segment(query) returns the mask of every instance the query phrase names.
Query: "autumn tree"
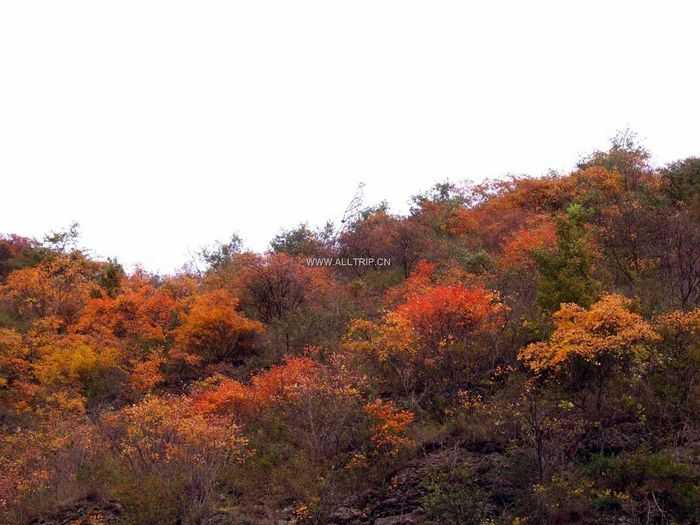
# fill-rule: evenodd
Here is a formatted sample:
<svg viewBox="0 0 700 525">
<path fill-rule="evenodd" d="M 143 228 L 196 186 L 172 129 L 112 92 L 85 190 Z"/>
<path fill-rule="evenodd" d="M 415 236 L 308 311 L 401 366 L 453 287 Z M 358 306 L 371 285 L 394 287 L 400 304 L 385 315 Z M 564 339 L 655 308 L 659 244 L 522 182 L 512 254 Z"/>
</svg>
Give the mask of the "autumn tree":
<svg viewBox="0 0 700 525">
<path fill-rule="evenodd" d="M 237 361 L 254 351 L 256 337 L 263 332 L 263 326 L 258 322 L 247 318 L 237 311 L 238 301 L 223 290 L 219 290 L 200 294 L 196 296 L 181 326 L 174 331 L 178 351 L 175 355 L 192 364 L 201 363 L 213 363 L 223 361 Z"/>
<path fill-rule="evenodd" d="M 407 427 L 414 421 L 414 414 L 410 411 L 398 409 L 393 402 L 378 399 L 365 405 L 364 409 L 371 419 L 371 441 L 374 446 L 379 452 L 386 453 L 390 455 L 396 455 L 403 449 L 411 445 L 411 441 L 406 436 Z"/>
<path fill-rule="evenodd" d="M 37 264 L 42 260 L 43 256 L 42 249 L 36 241 L 17 235 L 0 235 L 0 284 L 11 273 L 16 270 Z"/>
<path fill-rule="evenodd" d="M 348 298 L 345 289 L 333 279 L 328 268 L 320 268 L 308 266 L 303 258 L 289 256 L 285 253 L 276 253 L 252 258 L 245 263 L 234 278 L 240 291 L 241 307 L 249 316 L 265 323 L 267 327 L 267 338 L 272 359 L 279 359 L 283 354 L 302 353 L 305 346 L 322 344 L 343 332 L 348 313 Z"/>
<path fill-rule="evenodd" d="M 410 444 L 406 436 L 407 425 L 412 421 L 412 415 L 395 407 L 392 403 L 367 403 L 362 394 L 362 380 L 342 364 L 334 361 L 324 364 L 308 356 L 287 358 L 280 364 L 255 374 L 247 385 L 228 378 L 214 378 L 200 383 L 194 397 L 194 406 L 203 413 L 230 415 L 239 423 L 244 434 L 249 437 L 253 453 L 244 467 L 245 475 L 235 481 L 236 489 L 251 492 L 258 491 L 263 481 L 268 495 L 287 501 L 292 498 L 302 501 L 316 500 L 323 494 L 332 495 L 349 475 L 366 473 L 373 468 L 370 459 L 375 463 L 384 458 L 384 464 L 393 462 L 386 454 L 396 455 Z"/>
<path fill-rule="evenodd" d="M 260 260 L 249 270 L 247 276 L 246 289 L 248 300 L 259 318 L 266 323 L 279 319 L 303 305 L 310 295 L 313 278 L 312 269 L 304 267 L 300 261 L 283 253 L 279 253 Z"/>
<path fill-rule="evenodd" d="M 78 336 L 68 336 L 57 339 L 49 346 L 37 348 L 38 357 L 33 364 L 33 374 L 42 388 L 37 393 L 39 403 L 62 410 L 80 413 L 93 408 L 100 403 L 113 400 L 118 396 L 125 380 L 124 361 L 118 349 L 99 345 L 87 338 Z"/>
<path fill-rule="evenodd" d="M 530 344 L 520 352 L 519 359 L 536 374 L 551 374 L 568 379 L 573 387 L 580 389 L 593 386 L 595 393 L 595 406 L 600 412 L 605 384 L 615 373 L 628 374 L 635 364 L 648 358 L 648 345 L 659 338 L 651 325 L 631 309 L 631 300 L 618 295 L 605 295 L 588 309 L 572 303 L 566 303 L 553 315 L 555 328 L 548 341 Z"/>
<path fill-rule="evenodd" d="M 555 248 L 557 238 L 556 227 L 548 216 L 538 215 L 528 219 L 522 227 L 511 234 L 504 244 L 499 262 L 503 269 L 533 271 L 536 267 L 535 254 Z"/>
<path fill-rule="evenodd" d="M 0 328 L 0 423 L 15 415 L 27 406 L 28 395 L 32 388 L 30 383 L 31 379 L 31 373 L 30 350 L 23 341 L 22 335 L 15 330 Z"/>
<path fill-rule="evenodd" d="M 655 327 L 660 336 L 657 348 L 659 355 L 653 366 L 650 382 L 655 396 L 649 401 L 653 412 L 664 432 L 673 429 L 679 442 L 686 440 L 691 427 L 690 422 L 700 408 L 697 402 L 700 389 L 700 319 L 700 309 L 696 309 L 689 311 L 671 311 L 656 318 Z"/>
<path fill-rule="evenodd" d="M 122 477 L 113 483 L 114 494 L 127 504 L 126 512 L 133 521 L 141 523 L 196 523 L 206 519 L 211 514 L 215 496 L 214 490 L 225 470 L 241 462 L 245 455 L 246 440 L 241 436 L 236 425 L 227 417 L 203 415 L 192 408 L 190 399 L 175 397 L 148 397 L 139 403 L 104 415 L 100 422 L 100 430 L 116 453 L 116 475 Z"/>
<path fill-rule="evenodd" d="M 480 333 L 496 328 L 502 320 L 500 315 L 504 309 L 499 305 L 497 295 L 482 288 L 468 288 L 457 285 L 448 285 L 444 286 L 436 286 L 413 296 L 395 310 L 396 315 L 407 320 L 422 345 L 433 348 L 438 348 L 457 343 L 468 346 L 470 338 Z"/>
<path fill-rule="evenodd" d="M 435 234 L 444 236 L 459 235 L 463 230 L 457 226 L 460 226 L 464 217 L 461 212 L 467 201 L 467 195 L 463 188 L 456 184 L 449 182 L 436 183 L 429 191 L 413 197 L 411 215 L 415 217 L 420 217 L 421 222 L 429 226 Z"/>
<path fill-rule="evenodd" d="M 74 332 L 98 335 L 106 339 L 115 338 L 124 341 L 134 351 L 142 351 L 155 346 L 163 346 L 170 330 L 175 326 L 177 304 L 174 297 L 163 287 L 156 287 L 146 274 L 134 274 L 120 283 L 121 292 L 113 297 L 108 295 L 91 299 L 86 304 L 77 323 L 72 328 Z"/>
<path fill-rule="evenodd" d="M 451 391 L 472 377 L 478 363 L 484 363 L 477 355 L 482 348 L 481 337 L 487 335 L 502 324 L 504 309 L 497 296 L 483 288 L 468 288 L 457 285 L 438 285 L 421 289 L 384 316 L 380 322 L 354 320 L 345 339 L 346 348 L 362 359 L 367 359 L 379 368 L 379 373 L 404 394 L 409 396 L 414 404 L 420 402 L 422 398 L 442 388 L 446 388 Z"/>
<path fill-rule="evenodd" d="M 345 258 L 362 257 L 390 257 L 394 254 L 397 241 L 397 233 L 398 219 L 390 214 L 386 202 L 381 205 L 364 209 L 355 219 L 353 223 L 345 225 L 345 229 L 338 239 L 338 255 Z M 352 266 L 347 271 L 356 276 L 373 272 L 374 268 L 358 266 Z"/>
<path fill-rule="evenodd" d="M 67 413 L 53 413 L 48 420 L 36 420 L 32 426 L 16 426 L 12 432 L 3 433 L 0 440 L 0 521 L 7 524 L 26 523 L 41 519 L 42 514 L 50 513 L 69 502 L 85 498 L 90 494 L 96 494 L 96 486 L 88 473 L 97 457 L 105 454 L 105 443 L 100 440 L 93 425 L 84 418 L 76 418 Z"/>
<path fill-rule="evenodd" d="M 352 436 L 347 427 L 346 418 L 357 418 L 359 413 L 360 393 L 354 381 L 349 377 L 333 373 L 333 369 L 308 357 L 287 357 L 283 363 L 254 375 L 247 386 L 237 381 L 224 378 L 211 384 L 206 381 L 201 383 L 193 405 L 205 413 L 231 415 L 244 425 L 252 426 L 266 432 L 276 430 L 281 419 L 292 432 L 291 438 L 310 455 L 314 461 L 337 460 L 336 455 L 346 451 Z"/>
<path fill-rule="evenodd" d="M 606 151 L 596 151 L 580 160 L 577 166 L 581 169 L 597 166 L 602 167 L 611 172 L 618 172 L 621 176 L 625 190 L 635 190 L 644 176 L 652 170 L 649 164 L 651 156 L 649 152 L 639 141 L 637 134 L 631 130 L 625 129 L 617 132 L 615 136 L 610 140 L 610 148 Z"/>
<path fill-rule="evenodd" d="M 24 268 L 11 273 L 0 288 L 0 301 L 15 318 L 24 322 L 47 316 L 57 316 L 67 324 L 74 322 L 96 286 L 92 279 L 95 274 L 96 266 L 81 255 L 76 253 L 68 255 L 58 255 L 44 261 L 37 266 Z"/>
</svg>

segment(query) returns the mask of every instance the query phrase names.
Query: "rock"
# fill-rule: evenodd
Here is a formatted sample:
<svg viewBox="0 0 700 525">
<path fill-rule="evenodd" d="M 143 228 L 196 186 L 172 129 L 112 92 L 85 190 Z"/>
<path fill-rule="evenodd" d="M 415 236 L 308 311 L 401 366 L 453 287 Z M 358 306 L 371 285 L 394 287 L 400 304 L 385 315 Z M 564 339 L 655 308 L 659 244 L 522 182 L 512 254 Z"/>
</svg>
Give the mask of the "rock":
<svg viewBox="0 0 700 525">
<path fill-rule="evenodd" d="M 99 502 L 88 499 L 63 508 L 52 515 L 37 519 L 32 521 L 30 525 L 108 525 L 117 523 L 123 511 L 120 505 L 114 502 Z"/>
<path fill-rule="evenodd" d="M 351 525 L 359 522 L 366 517 L 363 512 L 357 509 L 349 507 L 340 507 L 333 512 L 329 517 L 329 522 L 334 525 Z"/>
<path fill-rule="evenodd" d="M 405 464 L 388 477 L 383 485 L 358 494 L 346 501 L 332 512 L 326 522 L 330 525 L 408 525 L 424 523 L 427 519 L 423 507 L 423 498 L 427 490 L 425 482 L 437 473 L 454 470 L 467 469 L 488 487 L 501 487 L 504 499 L 511 497 L 512 488 L 503 481 L 503 471 L 507 467 L 505 457 L 500 453 L 496 452 L 488 454 L 471 452 L 458 444 L 451 446 L 437 447 Z"/>
<path fill-rule="evenodd" d="M 374 521 L 374 525 L 415 525 L 423 522 L 423 513 L 417 510 L 410 513 L 379 518 Z"/>
</svg>

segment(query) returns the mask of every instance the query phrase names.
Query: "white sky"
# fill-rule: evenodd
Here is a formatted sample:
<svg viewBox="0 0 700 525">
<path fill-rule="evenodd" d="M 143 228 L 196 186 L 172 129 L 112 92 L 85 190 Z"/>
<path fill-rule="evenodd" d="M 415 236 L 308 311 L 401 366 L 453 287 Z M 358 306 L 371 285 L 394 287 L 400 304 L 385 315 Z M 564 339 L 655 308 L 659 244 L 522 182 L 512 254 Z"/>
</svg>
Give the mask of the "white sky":
<svg viewBox="0 0 700 525">
<path fill-rule="evenodd" d="M 591 1 L 512 2 L 384 1 L 147 1 L 0 0 L 0 231 L 33 236 L 80 221 L 84 244 L 100 256 L 116 256 L 126 264 L 140 262 L 153 271 L 173 271 L 197 248 L 237 231 L 251 248 L 262 251 L 277 231 L 306 220 L 313 226 L 341 216 L 359 181 L 365 181 L 368 204 L 386 198 L 396 211 L 405 211 L 409 197 L 441 180 L 479 179 L 511 173 L 541 174 L 550 168 L 569 169 L 582 154 L 604 147 L 617 129 L 631 126 L 654 152 L 657 164 L 698 153 L 700 115 L 699 8 L 695 2 Z"/>
</svg>

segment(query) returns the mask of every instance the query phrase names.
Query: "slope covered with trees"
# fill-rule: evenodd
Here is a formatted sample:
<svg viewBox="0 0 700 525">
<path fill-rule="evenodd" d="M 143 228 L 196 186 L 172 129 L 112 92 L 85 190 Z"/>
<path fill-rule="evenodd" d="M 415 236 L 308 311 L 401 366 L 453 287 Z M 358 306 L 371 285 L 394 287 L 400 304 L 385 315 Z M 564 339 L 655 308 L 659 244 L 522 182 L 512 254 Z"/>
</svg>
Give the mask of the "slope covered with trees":
<svg viewBox="0 0 700 525">
<path fill-rule="evenodd" d="M 648 152 L 622 133 L 609 148 L 581 160 L 574 172 L 536 178 L 516 177 L 476 184 L 443 183 L 414 198 L 408 215 L 392 215 L 385 204 L 364 209 L 338 232 L 330 225 L 316 232 L 304 225 L 279 233 L 266 254 L 245 253 L 238 238 L 202 251 L 203 268 L 166 276 L 124 271 L 115 260 L 97 261 L 76 247 L 76 229 L 50 234 L 41 242 L 7 233 L 0 241 L 0 523 L 19 524 L 64 519 L 71 506 L 94 509 L 74 519 L 147 525 L 221 523 L 376 524 L 699 523 L 700 513 L 700 158 L 688 158 L 661 168 L 650 166 Z M 317 265 L 319 259 L 371 258 L 391 259 L 391 265 Z"/>
</svg>

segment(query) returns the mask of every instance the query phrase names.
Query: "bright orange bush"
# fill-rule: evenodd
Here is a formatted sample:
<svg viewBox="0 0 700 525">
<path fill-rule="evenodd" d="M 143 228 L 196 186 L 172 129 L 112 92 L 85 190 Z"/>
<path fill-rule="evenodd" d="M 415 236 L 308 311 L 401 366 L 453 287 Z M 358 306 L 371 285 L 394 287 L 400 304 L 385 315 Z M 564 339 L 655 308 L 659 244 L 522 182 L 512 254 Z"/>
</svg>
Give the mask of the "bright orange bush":
<svg viewBox="0 0 700 525">
<path fill-rule="evenodd" d="M 217 290 L 196 296 L 182 326 L 175 330 L 176 343 L 181 351 L 186 355 L 205 362 L 215 362 L 231 359 L 236 359 L 249 353 L 253 350 L 256 336 L 263 332 L 263 326 L 260 322 L 249 319 L 236 311 L 239 301 L 222 290 Z"/>
<path fill-rule="evenodd" d="M 6 304 L 13 313 L 24 320 L 31 320 L 42 317 L 55 316 L 67 323 L 74 322 L 90 296 L 91 291 L 97 288 L 96 284 L 90 280 L 94 269 L 83 259 L 77 256 L 60 255 L 43 262 L 39 266 L 25 268 L 11 272 L 4 285 L 0 286 L 0 303 Z"/>
<path fill-rule="evenodd" d="M 469 336 L 498 327 L 502 322 L 502 315 L 504 308 L 498 301 L 497 295 L 483 288 L 468 288 L 458 285 L 435 286 L 413 296 L 395 310 L 396 315 L 407 320 L 415 334 L 426 344 L 444 346 L 453 342 L 466 340 Z"/>
<path fill-rule="evenodd" d="M 133 368 L 129 380 L 135 391 L 139 393 L 146 393 L 151 391 L 165 380 L 165 375 L 161 370 L 166 361 L 163 356 L 157 353 L 153 353 L 144 360 L 137 363 Z"/>
<path fill-rule="evenodd" d="M 212 385 L 212 380 L 205 381 L 200 387 L 200 391 L 195 394 L 193 398 L 193 408 L 199 412 L 206 414 L 234 414 L 238 416 L 249 413 L 250 409 L 254 407 L 254 396 L 249 387 L 245 386 L 239 382 L 228 378 L 222 378 L 214 385 Z"/>
<path fill-rule="evenodd" d="M 127 280 L 122 284 L 122 292 L 114 297 L 100 297 L 88 301 L 74 329 L 77 333 L 92 333 L 102 337 L 124 339 L 133 346 L 146 347 L 165 344 L 168 330 L 173 323 L 176 307 L 176 300 L 168 293 L 155 287 L 146 280 L 137 275 Z"/>
</svg>

